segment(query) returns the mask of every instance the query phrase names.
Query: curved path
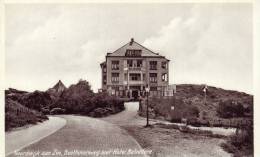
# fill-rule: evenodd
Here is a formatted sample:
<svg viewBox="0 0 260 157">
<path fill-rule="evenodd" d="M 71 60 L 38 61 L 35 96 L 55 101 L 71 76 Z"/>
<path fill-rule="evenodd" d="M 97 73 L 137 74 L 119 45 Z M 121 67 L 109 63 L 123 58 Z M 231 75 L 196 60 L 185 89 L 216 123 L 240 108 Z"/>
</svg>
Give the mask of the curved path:
<svg viewBox="0 0 260 157">
<path fill-rule="evenodd" d="M 117 114 L 106 117 L 101 120 L 107 121 L 116 125 L 121 126 L 126 129 L 148 150 L 152 150 L 151 156 L 162 157 L 210 157 L 229 157 L 232 155 L 224 151 L 223 151 L 219 144 L 224 141 L 221 139 L 199 136 L 194 135 L 190 134 L 186 134 L 176 130 L 177 129 L 166 129 L 155 127 L 151 129 L 142 127 L 146 125 L 146 118 L 141 117 L 137 115 L 137 111 L 139 107 L 138 102 L 131 102 L 125 104 L 126 110 Z M 173 123 L 168 122 L 154 119 L 150 119 L 150 124 L 160 123 L 171 124 Z"/>
<path fill-rule="evenodd" d="M 141 125 L 139 126 L 143 125 L 143 127 L 146 123 L 145 118 L 143 118 L 137 115 L 137 114 L 139 107 L 139 103 L 137 102 L 127 102 L 129 103 L 125 103 L 125 108 L 127 108 L 123 111 L 114 115 L 111 115 L 107 117 L 101 118 L 103 120 L 120 126 L 121 125 L 130 125 L 128 124 Z"/>
<path fill-rule="evenodd" d="M 66 122 L 67 121 L 62 118 L 49 116 L 49 120 L 43 122 L 36 125 L 34 125 L 28 128 L 14 131 L 8 132 L 5 135 L 5 144 L 6 150 L 5 148 L 6 155 L 8 155 L 12 153 L 16 150 L 19 150 L 46 137 L 50 135 L 60 129 L 64 126 L 65 126 Z"/>
<path fill-rule="evenodd" d="M 33 154 L 36 156 L 74 156 L 72 157 L 81 156 L 101 156 L 103 155 L 99 153 L 107 153 L 103 156 L 136 156 L 140 153 L 141 148 L 134 138 L 131 137 L 125 130 L 121 129 L 115 125 L 98 119 L 87 117 L 81 116 L 65 115 L 59 116 L 67 120 L 67 125 L 56 132 L 38 142 L 35 143 L 23 149 L 19 152 L 15 152 L 8 156 L 33 156 Z M 138 155 L 143 156 L 145 155 Z"/>
<path fill-rule="evenodd" d="M 144 155 L 139 155 L 136 153 L 142 153 L 140 146 L 133 137 L 128 134 L 125 130 L 120 128 L 121 127 L 130 126 L 138 132 L 138 136 L 142 136 L 141 140 L 147 140 L 152 144 L 148 148 L 156 152 L 155 156 L 167 156 L 165 155 L 173 156 L 230 156 L 226 153 L 222 151 L 217 142 L 221 141 L 219 139 L 215 139 L 198 137 L 192 137 L 175 130 L 164 130 L 159 128 L 149 129 L 143 127 L 146 123 L 145 118 L 140 117 L 137 115 L 138 103 L 131 102 L 125 104 L 126 110 L 117 114 L 108 117 L 97 119 L 84 116 L 64 115 L 58 116 L 66 120 L 66 125 L 59 130 L 45 138 L 19 151 L 9 155 L 10 156 L 36 156 L 52 157 L 59 156 L 77 157 L 94 156 L 146 156 Z M 157 123 L 157 120 L 150 120 L 150 124 Z M 21 137 L 17 136 L 15 142 L 19 141 Z M 139 137 L 134 137 L 139 140 Z"/>
</svg>

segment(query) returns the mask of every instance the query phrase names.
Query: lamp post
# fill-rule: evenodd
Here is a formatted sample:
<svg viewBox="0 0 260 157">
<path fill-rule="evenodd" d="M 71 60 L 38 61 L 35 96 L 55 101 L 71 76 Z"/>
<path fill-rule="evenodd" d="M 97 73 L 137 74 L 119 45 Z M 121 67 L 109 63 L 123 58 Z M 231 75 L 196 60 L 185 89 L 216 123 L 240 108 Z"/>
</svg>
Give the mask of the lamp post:
<svg viewBox="0 0 260 157">
<path fill-rule="evenodd" d="M 148 106 L 149 106 L 148 101 L 149 93 L 150 89 L 148 85 L 146 85 L 145 92 L 146 90 L 147 100 L 147 104 L 146 105 L 147 107 L 146 112 L 147 116 L 147 120 L 146 127 L 150 126 L 149 125 L 149 110 L 148 112 L 149 107 Z"/>
<path fill-rule="evenodd" d="M 127 73 L 127 84 L 126 82 L 127 86 L 127 92 L 126 93 L 128 98 L 129 98 L 129 94 L 130 96 L 129 91 L 129 78 L 128 74 L 129 76 L 129 71 L 128 67 L 125 67 L 124 69 Z"/>
</svg>

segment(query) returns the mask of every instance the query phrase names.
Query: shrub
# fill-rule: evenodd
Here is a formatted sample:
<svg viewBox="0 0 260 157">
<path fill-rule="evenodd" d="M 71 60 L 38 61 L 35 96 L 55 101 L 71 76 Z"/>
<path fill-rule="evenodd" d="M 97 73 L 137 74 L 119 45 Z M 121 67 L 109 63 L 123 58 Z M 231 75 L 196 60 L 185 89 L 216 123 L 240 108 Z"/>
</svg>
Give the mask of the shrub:
<svg viewBox="0 0 260 157">
<path fill-rule="evenodd" d="M 34 92 L 25 94 L 18 99 L 18 102 L 27 107 L 34 110 L 41 111 L 41 108 L 47 106 L 51 103 L 51 98 L 49 94 L 45 92 L 35 91 Z"/>
<path fill-rule="evenodd" d="M 187 120 L 187 124 L 190 125 L 198 127 L 202 126 L 201 125 L 201 124 L 197 118 L 190 118 L 188 119 Z"/>
<path fill-rule="evenodd" d="M 179 99 L 175 99 L 175 101 L 173 101 L 172 106 L 174 106 L 174 110 L 172 111 L 170 111 L 172 120 L 170 121 L 181 122 L 181 119 L 184 118 L 188 119 L 189 118 L 194 118 L 198 117 L 199 113 L 199 109 L 195 106 L 189 103 L 185 103 L 183 100 Z"/>
<path fill-rule="evenodd" d="M 236 134 L 229 136 L 227 142 L 222 144 L 223 149 L 226 150 L 226 151 L 234 154 L 234 156 L 245 156 L 252 155 L 253 153 L 253 126 L 251 125 L 249 125 L 239 129 L 236 133 Z"/>
<path fill-rule="evenodd" d="M 50 112 L 51 115 L 58 114 L 64 114 L 66 110 L 61 108 L 53 108 Z"/>
<path fill-rule="evenodd" d="M 48 119 L 48 117 L 39 112 L 32 110 L 26 107 L 25 107 L 16 101 L 14 101 L 9 98 L 6 99 L 5 108 L 7 109 L 5 112 L 5 130 L 7 131 L 13 129 L 11 128 L 20 127 L 29 124 L 35 124 L 38 122 Z"/>
<path fill-rule="evenodd" d="M 231 100 L 227 100 L 225 101 L 221 101 L 218 106 L 217 111 L 218 115 L 223 118 L 241 117 L 243 117 L 245 112 L 246 111 L 241 103 Z"/>
<path fill-rule="evenodd" d="M 124 110 L 124 101 L 121 100 L 115 97 L 111 96 L 104 92 L 100 93 L 92 93 L 85 89 L 89 89 L 88 85 L 87 84 L 83 82 L 84 83 L 80 83 L 80 85 L 74 86 L 70 90 L 67 94 L 66 93 L 67 97 L 63 97 L 51 106 L 51 108 L 61 108 L 66 110 L 65 114 L 79 114 L 86 115 L 94 117 L 101 117 L 109 114 L 107 114 L 108 111 L 110 115 L 111 114 L 117 113 L 123 110 Z M 107 112 L 101 112 L 101 108 L 107 110 Z M 75 92 L 76 93 L 78 93 L 74 91 L 81 91 L 76 96 Z M 72 97 L 68 93 L 69 93 L 74 93 Z M 101 114 L 106 114 L 104 115 L 99 115 Z"/>
<path fill-rule="evenodd" d="M 149 103 L 152 113 L 150 114 L 153 114 L 155 118 L 162 117 L 172 122 L 179 123 L 180 123 L 182 118 L 189 118 L 198 117 L 199 113 L 199 109 L 197 107 L 190 103 L 185 102 L 181 99 L 172 97 L 170 98 L 162 98 L 152 97 L 154 98 L 150 98 Z M 145 115 L 144 112 L 146 112 L 146 108 L 145 105 L 146 105 L 143 101 L 141 105 L 140 115 Z M 172 106 L 174 106 L 174 110 L 171 109 Z"/>
<path fill-rule="evenodd" d="M 50 110 L 47 108 L 42 108 L 41 111 L 44 115 L 50 114 Z"/>
<path fill-rule="evenodd" d="M 90 116 L 95 117 L 103 117 L 109 115 L 113 113 L 113 110 L 110 108 L 98 108 L 94 109 L 91 113 Z"/>
</svg>

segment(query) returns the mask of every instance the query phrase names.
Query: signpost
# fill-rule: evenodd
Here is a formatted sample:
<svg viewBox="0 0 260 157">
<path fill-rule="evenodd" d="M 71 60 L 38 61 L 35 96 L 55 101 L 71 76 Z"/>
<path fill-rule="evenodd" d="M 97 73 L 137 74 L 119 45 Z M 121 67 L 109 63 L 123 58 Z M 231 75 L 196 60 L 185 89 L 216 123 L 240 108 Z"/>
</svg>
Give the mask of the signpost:
<svg viewBox="0 0 260 157">
<path fill-rule="evenodd" d="M 203 87 L 204 97 L 204 103 L 206 106 L 206 99 L 207 89 L 207 85 L 205 85 L 204 89 Z"/>
</svg>

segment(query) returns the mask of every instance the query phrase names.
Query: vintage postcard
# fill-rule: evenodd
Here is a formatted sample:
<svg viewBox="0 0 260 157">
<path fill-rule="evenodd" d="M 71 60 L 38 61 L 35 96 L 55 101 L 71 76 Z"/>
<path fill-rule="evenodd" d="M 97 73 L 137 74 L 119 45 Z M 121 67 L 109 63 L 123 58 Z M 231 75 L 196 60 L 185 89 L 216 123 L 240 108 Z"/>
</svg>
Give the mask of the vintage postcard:
<svg viewBox="0 0 260 157">
<path fill-rule="evenodd" d="M 254 33 L 255 3 L 250 1 L 239 2 L 234 1 L 230 2 L 220 1 L 207 2 L 203 1 L 174 2 L 144 1 L 106 2 L 82 1 L 78 2 L 68 1 L 38 1 L 5 1 L 2 6 L 3 20 L 3 38 L 2 43 L 3 49 L 2 88 L 3 106 L 2 110 L 3 120 L 3 156 L 10 157 L 98 157 L 131 156 L 164 157 L 253 157 L 255 148 L 254 143 L 254 128 L 256 83 L 254 83 L 254 76 L 258 76 L 253 70 L 255 60 L 254 55 Z"/>
</svg>

